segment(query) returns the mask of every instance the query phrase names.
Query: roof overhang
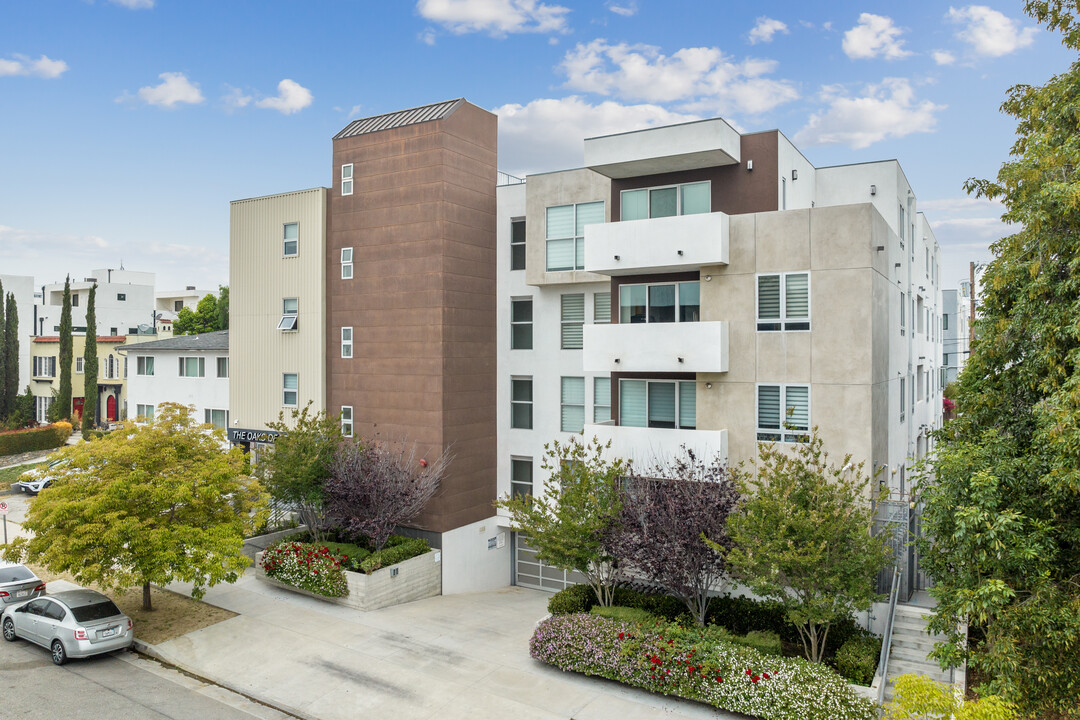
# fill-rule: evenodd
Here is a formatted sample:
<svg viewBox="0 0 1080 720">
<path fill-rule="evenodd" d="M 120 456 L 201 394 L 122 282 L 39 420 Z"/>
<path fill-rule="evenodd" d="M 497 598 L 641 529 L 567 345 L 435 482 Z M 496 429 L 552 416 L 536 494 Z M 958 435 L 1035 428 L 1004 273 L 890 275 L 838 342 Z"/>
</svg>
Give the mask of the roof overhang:
<svg viewBox="0 0 1080 720">
<path fill-rule="evenodd" d="M 741 135 L 721 118 L 585 139 L 585 165 L 600 174 L 616 179 L 736 164 L 740 162 Z"/>
</svg>

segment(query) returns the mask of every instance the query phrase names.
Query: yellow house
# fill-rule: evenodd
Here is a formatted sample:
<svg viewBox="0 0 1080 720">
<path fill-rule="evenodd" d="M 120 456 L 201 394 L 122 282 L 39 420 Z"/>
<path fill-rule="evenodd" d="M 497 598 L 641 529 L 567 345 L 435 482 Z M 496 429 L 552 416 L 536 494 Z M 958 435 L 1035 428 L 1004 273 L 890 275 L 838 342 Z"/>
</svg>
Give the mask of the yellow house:
<svg viewBox="0 0 1080 720">
<path fill-rule="evenodd" d="M 97 380 L 98 418 L 101 423 L 118 421 L 126 417 L 126 369 L 123 357 L 115 349 L 126 342 L 126 336 L 97 336 L 98 376 Z M 59 388 L 59 336 L 43 336 L 33 338 L 31 342 L 31 391 L 35 398 L 35 418 L 40 423 L 47 423 L 47 413 Z M 75 422 L 80 421 L 85 400 L 84 354 L 86 337 L 75 335 L 73 339 L 72 386 L 72 407 L 65 413 Z"/>
</svg>

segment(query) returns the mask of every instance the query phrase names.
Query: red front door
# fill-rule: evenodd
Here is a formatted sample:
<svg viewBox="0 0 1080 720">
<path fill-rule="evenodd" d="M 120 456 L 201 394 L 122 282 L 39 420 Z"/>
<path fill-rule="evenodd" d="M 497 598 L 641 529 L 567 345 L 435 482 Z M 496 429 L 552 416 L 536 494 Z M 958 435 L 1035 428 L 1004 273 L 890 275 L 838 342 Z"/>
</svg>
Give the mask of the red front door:
<svg viewBox="0 0 1080 720">
<path fill-rule="evenodd" d="M 76 421 L 81 421 L 82 416 L 83 414 L 85 397 L 77 397 L 73 399 L 73 416 Z"/>
<path fill-rule="evenodd" d="M 113 395 L 109 395 L 107 401 L 107 417 L 110 421 L 114 421 L 118 420 L 116 403 L 116 397 Z"/>
</svg>

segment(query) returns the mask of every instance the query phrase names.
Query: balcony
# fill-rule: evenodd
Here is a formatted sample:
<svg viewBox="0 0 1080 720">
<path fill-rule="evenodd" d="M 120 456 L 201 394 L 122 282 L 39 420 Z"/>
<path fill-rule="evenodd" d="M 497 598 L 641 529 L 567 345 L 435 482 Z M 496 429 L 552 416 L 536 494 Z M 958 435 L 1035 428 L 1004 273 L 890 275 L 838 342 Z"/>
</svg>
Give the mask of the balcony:
<svg viewBox="0 0 1080 720">
<path fill-rule="evenodd" d="M 700 121 L 585 139 L 585 166 L 603 175 L 613 178 L 624 178 L 735 164 L 740 163 L 741 135 L 721 118 Z"/>
<path fill-rule="evenodd" d="M 585 227 L 585 269 L 590 272 L 611 276 L 693 271 L 709 265 L 727 264 L 729 249 L 729 217 L 726 213 L 715 212 L 589 225 Z"/>
<path fill-rule="evenodd" d="M 584 326 L 583 363 L 585 371 L 609 373 L 624 372 L 728 372 L 728 323 L 723 321 L 712 322 L 591 324 Z"/>
<path fill-rule="evenodd" d="M 584 436 L 587 440 L 596 437 L 604 445 L 610 440 L 612 444 L 608 456 L 631 460 L 638 469 L 647 471 L 658 459 L 672 459 L 678 457 L 683 446 L 693 451 L 696 457 L 708 461 L 719 455 L 720 461 L 726 464 L 728 455 L 727 430 L 702 430 L 668 429 L 617 426 L 610 423 L 585 424 Z"/>
</svg>

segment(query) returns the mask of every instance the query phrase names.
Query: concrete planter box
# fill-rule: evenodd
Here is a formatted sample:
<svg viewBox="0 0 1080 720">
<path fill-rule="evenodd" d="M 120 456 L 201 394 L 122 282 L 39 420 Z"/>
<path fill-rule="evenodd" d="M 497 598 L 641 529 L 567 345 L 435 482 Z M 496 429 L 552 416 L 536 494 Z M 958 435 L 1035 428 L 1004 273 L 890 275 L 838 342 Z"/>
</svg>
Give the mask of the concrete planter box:
<svg viewBox="0 0 1080 720">
<path fill-rule="evenodd" d="M 242 550 L 243 554 L 254 562 L 258 553 L 262 552 L 268 547 L 280 541 L 287 536 L 298 533 L 306 532 L 306 525 L 299 525 L 297 527 L 257 536 L 246 538 Z"/>
<path fill-rule="evenodd" d="M 378 609 L 434 596 L 441 595 L 441 551 L 434 550 L 392 566 L 379 569 L 370 575 L 345 570 L 349 593 L 346 597 L 334 598 L 303 590 L 268 577 L 262 567 L 263 552 L 257 552 L 255 560 L 256 577 L 269 584 L 318 599 L 364 611 Z"/>
</svg>

